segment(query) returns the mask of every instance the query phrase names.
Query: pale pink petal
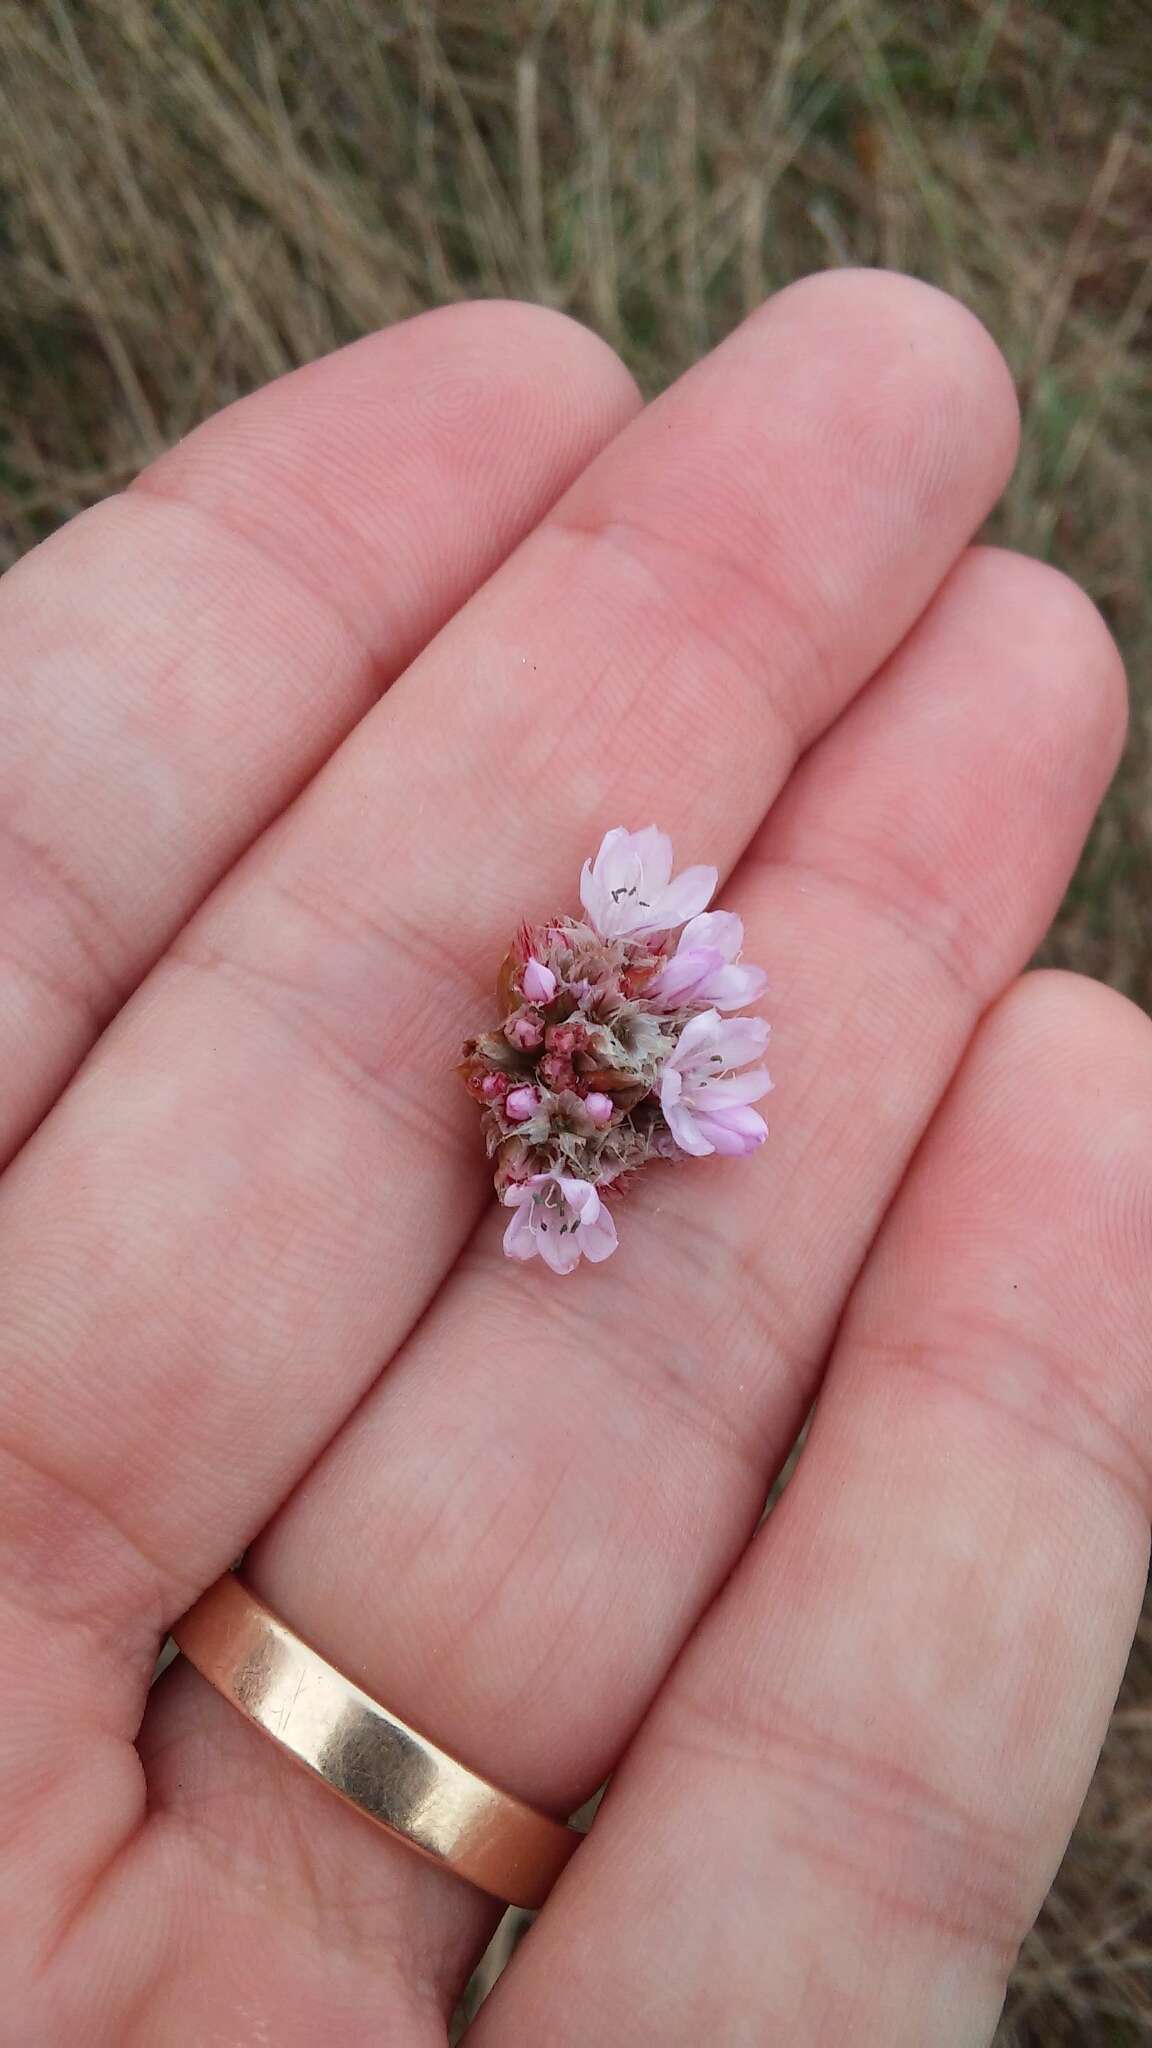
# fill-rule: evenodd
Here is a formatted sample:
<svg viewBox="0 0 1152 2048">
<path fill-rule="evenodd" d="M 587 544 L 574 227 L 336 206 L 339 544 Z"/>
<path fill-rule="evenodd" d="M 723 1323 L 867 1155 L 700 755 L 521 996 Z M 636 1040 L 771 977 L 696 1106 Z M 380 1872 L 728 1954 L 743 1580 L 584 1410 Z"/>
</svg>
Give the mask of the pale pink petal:
<svg viewBox="0 0 1152 2048">
<path fill-rule="evenodd" d="M 580 888 L 581 901 L 590 921 L 602 935 L 607 936 L 615 911 L 611 890 L 614 883 L 622 881 L 621 869 L 627 858 L 626 844 L 629 837 L 624 827 L 617 827 L 605 834 L 594 860 L 585 862 L 582 872 Z"/>
<path fill-rule="evenodd" d="M 598 878 L 604 878 L 614 863 L 626 855 L 632 836 L 628 829 L 621 825 L 605 832 L 591 864 L 594 872 Z"/>
<path fill-rule="evenodd" d="M 630 842 L 630 851 L 641 864 L 646 884 L 654 891 L 664 889 L 670 881 L 673 868 L 673 845 L 670 837 L 654 825 L 636 832 L 626 835 Z"/>
<path fill-rule="evenodd" d="M 689 1021 L 680 1035 L 675 1048 L 666 1065 L 665 1072 L 670 1066 L 675 1070 L 685 1071 L 692 1065 L 695 1058 L 718 1049 L 713 1043 L 715 1034 L 723 1023 L 717 1011 L 711 1009 L 700 1013 Z"/>
<path fill-rule="evenodd" d="M 697 1157 L 707 1156 L 715 1149 L 700 1129 L 693 1113 L 681 1105 L 662 1105 L 666 1121 L 677 1143 L 684 1152 Z"/>
<path fill-rule="evenodd" d="M 666 1110 L 680 1102 L 683 1091 L 683 1075 L 667 1063 L 662 1071 L 660 1085 L 661 1105 Z"/>
<path fill-rule="evenodd" d="M 582 1254 L 592 1263 L 599 1263 L 611 1256 L 618 1246 L 618 1238 L 614 1218 L 606 1207 L 602 1206 L 598 1217 L 594 1222 L 584 1224 L 579 1233 L 579 1243 Z"/>
<path fill-rule="evenodd" d="M 757 1068 L 738 1075 L 733 1075 L 708 1082 L 700 1091 L 699 1100 L 701 1113 L 712 1115 L 719 1110 L 755 1102 L 772 1090 L 773 1085 L 766 1068 Z"/>
<path fill-rule="evenodd" d="M 648 1001 L 658 1001 L 663 1008 L 674 1009 L 716 975 L 728 971 L 718 950 L 701 947 L 686 951 L 681 947 L 676 956 L 669 961 L 644 992 Z"/>
<path fill-rule="evenodd" d="M 716 1153 L 723 1156 L 747 1156 L 761 1145 L 768 1136 L 767 1126 L 754 1109 L 737 1107 L 722 1112 L 715 1117 L 706 1112 L 698 1114 L 700 1129 L 707 1137 Z"/>
<path fill-rule="evenodd" d="M 669 837 L 654 826 L 632 833 L 619 826 L 606 833 L 593 862 L 586 862 L 581 877 L 581 900 L 589 920 L 604 937 L 617 937 L 675 928 L 706 906 L 718 879 L 715 869 L 697 867 L 672 880 L 673 849 Z"/>
<path fill-rule="evenodd" d="M 651 902 L 651 915 L 644 924 L 632 927 L 637 930 L 673 930 L 705 909 L 718 885 L 718 872 L 714 867 L 698 866 L 686 870 L 667 885 Z"/>
<path fill-rule="evenodd" d="M 593 862 L 585 864 L 581 880 L 581 901 L 592 923 L 602 936 L 616 936 L 631 929 L 636 900 L 643 893 L 644 869 L 636 843 L 646 835 L 631 834 L 622 826 L 606 832 Z M 655 849 L 663 859 L 663 847 Z M 669 844 L 668 855 L 670 866 L 671 852 Z"/>
<path fill-rule="evenodd" d="M 552 1176 L 568 1207 L 581 1222 L 594 1222 L 600 1210 L 600 1198 L 596 1189 L 590 1182 L 577 1179 L 573 1177 L 557 1174 Z"/>
<path fill-rule="evenodd" d="M 506 1256 L 514 1260 L 527 1261 L 537 1254 L 537 1247 L 532 1226 L 532 1209 L 530 1205 L 517 1207 L 508 1224 L 503 1239 L 503 1248 Z"/>
<path fill-rule="evenodd" d="M 769 1025 L 763 1018 L 726 1018 L 719 1020 L 708 1051 L 719 1056 L 724 1069 L 742 1066 L 763 1052 L 767 1045 L 770 1035 Z M 714 1011 L 705 1015 L 717 1015 Z"/>
<path fill-rule="evenodd" d="M 733 962 L 738 958 L 744 942 L 744 932 L 741 918 L 733 912 L 717 910 L 699 915 L 689 922 L 681 935 L 678 951 L 704 949 L 718 952 L 724 962 Z"/>
<path fill-rule="evenodd" d="M 563 1225 L 563 1218 L 560 1212 L 542 1212 L 536 1225 L 536 1247 L 540 1255 L 554 1272 L 562 1274 L 572 1271 L 579 1261 L 580 1253 L 576 1231 Z"/>
<path fill-rule="evenodd" d="M 532 1183 L 516 1182 L 508 1185 L 505 1189 L 501 1198 L 504 1206 L 511 1207 L 519 1207 L 532 1201 Z"/>
<path fill-rule="evenodd" d="M 730 964 L 719 967 L 701 986 L 700 996 L 722 1011 L 741 1008 L 759 999 L 767 987 L 768 978 L 764 970 L 754 966 L 741 964 Z"/>
<path fill-rule="evenodd" d="M 601 930 L 601 913 L 605 894 L 596 878 L 591 861 L 585 861 L 581 873 L 579 892 L 582 906 L 590 923 L 597 931 Z"/>
</svg>

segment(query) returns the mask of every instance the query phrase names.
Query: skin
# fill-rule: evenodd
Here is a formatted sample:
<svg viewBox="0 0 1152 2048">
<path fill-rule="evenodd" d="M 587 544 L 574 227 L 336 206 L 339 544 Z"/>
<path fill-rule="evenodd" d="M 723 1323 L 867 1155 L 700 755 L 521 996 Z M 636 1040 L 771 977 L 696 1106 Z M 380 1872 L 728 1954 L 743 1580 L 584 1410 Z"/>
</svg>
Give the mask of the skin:
<svg viewBox="0 0 1152 2048">
<path fill-rule="evenodd" d="M 987 2042 L 1016 1945 L 1043 1898 L 1091 1775 L 1146 1574 L 1152 1385 L 1146 1346 L 1152 1225 L 1152 1026 L 1114 994 L 1075 978 L 1022 973 L 1059 900 L 1123 740 L 1124 681 L 1109 635 L 1084 595 L 1042 565 L 970 544 L 1012 467 L 1017 415 L 1005 365 L 965 310 L 909 279 L 845 271 L 792 286 L 644 412 L 620 364 L 584 330 L 526 306 L 456 307 L 363 342 L 226 411 L 5 580 L 0 816 L 4 1176 L 0 1185 L 0 1941 L 11 2041 L 432 2048 L 496 1916 L 489 1902 L 380 1835 L 294 1770 L 182 1664 L 148 1692 L 161 1633 L 246 1545 L 253 1585 L 334 1662 L 480 1771 L 558 1813 L 616 1774 L 594 1829 L 471 2032 L 478 2045 Z M 774 987 L 773 1139 L 753 1161 L 650 1172 L 629 1198 L 617 1257 L 565 1280 L 503 1262 L 472 1109 L 447 1072 L 517 919 L 570 906 L 580 862 L 608 825 L 658 821 L 684 863 L 714 859 Z M 782 1505 L 756 1533 L 766 1488 L 818 1392 L 814 1428 Z"/>
</svg>

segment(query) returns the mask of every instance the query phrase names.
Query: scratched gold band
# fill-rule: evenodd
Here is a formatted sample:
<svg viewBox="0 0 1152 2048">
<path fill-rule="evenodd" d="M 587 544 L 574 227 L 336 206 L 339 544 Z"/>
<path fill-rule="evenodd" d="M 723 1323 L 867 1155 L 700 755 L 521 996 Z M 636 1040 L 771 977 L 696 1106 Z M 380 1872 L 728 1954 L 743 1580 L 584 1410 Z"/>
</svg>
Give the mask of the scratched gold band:
<svg viewBox="0 0 1152 2048">
<path fill-rule="evenodd" d="M 582 1837 L 487 1782 L 401 1721 L 326 1662 L 255 1597 L 238 1577 L 229 1573 L 208 1590 L 173 1629 L 173 1637 L 186 1658 L 226 1699 L 343 1799 L 417 1851 L 506 1903 L 535 1908 L 541 1905 Z"/>
</svg>

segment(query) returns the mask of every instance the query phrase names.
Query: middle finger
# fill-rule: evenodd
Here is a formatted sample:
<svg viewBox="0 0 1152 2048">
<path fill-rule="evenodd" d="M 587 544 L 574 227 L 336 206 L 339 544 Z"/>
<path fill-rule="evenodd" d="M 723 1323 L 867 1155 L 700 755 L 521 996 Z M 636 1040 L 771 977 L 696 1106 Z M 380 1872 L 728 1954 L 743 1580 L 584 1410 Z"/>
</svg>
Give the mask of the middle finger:
<svg viewBox="0 0 1152 2048">
<path fill-rule="evenodd" d="M 51 1596 L 69 1612 L 77 1580 L 119 1646 L 132 1616 L 145 1661 L 153 1627 L 220 1570 L 266 1518 L 418 1315 L 470 1229 L 486 1192 L 471 1109 L 446 1073 L 518 915 L 565 901 L 578 855 L 616 817 L 670 827 L 683 859 L 733 863 L 794 762 L 907 630 L 1003 482 L 1015 443 L 1015 414 L 1005 367 L 971 316 L 926 286 L 860 272 L 813 279 L 784 293 L 619 437 L 515 556 L 431 646 L 207 907 L 126 1012 L 3 1184 L 0 1240 L 8 1319 L 0 1359 L 0 1434 L 23 1476 L 9 1497 L 14 1546 L 35 1545 L 63 1489 L 71 1499 L 72 1548 L 53 1545 Z"/>
</svg>

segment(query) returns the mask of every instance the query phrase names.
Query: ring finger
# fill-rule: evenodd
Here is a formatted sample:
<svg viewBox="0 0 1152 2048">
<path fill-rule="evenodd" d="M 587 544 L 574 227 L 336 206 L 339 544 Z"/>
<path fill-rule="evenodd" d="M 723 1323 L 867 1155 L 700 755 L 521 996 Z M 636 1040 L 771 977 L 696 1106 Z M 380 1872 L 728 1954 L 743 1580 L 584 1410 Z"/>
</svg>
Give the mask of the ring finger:
<svg viewBox="0 0 1152 2048">
<path fill-rule="evenodd" d="M 977 2048 L 992 2037 L 1014 1954 L 1055 1874 L 1104 1735 L 1147 1580 L 1152 1404 L 1147 1342 L 1152 1204 L 1152 1036 L 1147 1018 L 1109 991 L 1070 976 L 1026 976 L 981 1028 L 856 1289 L 796 1477 L 671 1678 L 617 1783 L 595 1836 L 477 2032 L 481 2042 L 532 2040 L 557 2048 L 632 2038 L 634 2016 L 667 2048 L 761 2037 L 884 2048 Z"/>
</svg>

